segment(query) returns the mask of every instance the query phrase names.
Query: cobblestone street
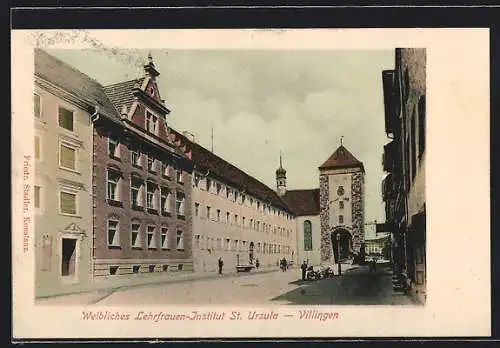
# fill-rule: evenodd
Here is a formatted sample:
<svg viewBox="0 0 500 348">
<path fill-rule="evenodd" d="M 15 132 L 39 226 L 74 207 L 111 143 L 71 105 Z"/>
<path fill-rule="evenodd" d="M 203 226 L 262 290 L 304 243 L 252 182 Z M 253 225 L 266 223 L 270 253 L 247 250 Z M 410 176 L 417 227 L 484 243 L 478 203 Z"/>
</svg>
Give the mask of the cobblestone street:
<svg viewBox="0 0 500 348">
<path fill-rule="evenodd" d="M 343 272 L 342 276 L 331 279 L 312 281 L 300 281 L 300 270 L 292 269 L 285 272 L 278 271 L 265 273 L 228 275 L 213 277 L 206 279 L 193 279 L 180 282 L 144 285 L 110 291 L 101 295 L 99 299 L 90 302 L 99 306 L 164 304 L 213 305 L 247 305 L 256 304 L 305 305 L 413 305 L 412 300 L 402 294 L 393 292 L 390 269 L 381 267 L 376 273 L 371 273 L 367 266 L 359 266 Z M 74 295 L 66 297 L 44 300 L 44 304 L 82 302 L 83 295 Z"/>
</svg>

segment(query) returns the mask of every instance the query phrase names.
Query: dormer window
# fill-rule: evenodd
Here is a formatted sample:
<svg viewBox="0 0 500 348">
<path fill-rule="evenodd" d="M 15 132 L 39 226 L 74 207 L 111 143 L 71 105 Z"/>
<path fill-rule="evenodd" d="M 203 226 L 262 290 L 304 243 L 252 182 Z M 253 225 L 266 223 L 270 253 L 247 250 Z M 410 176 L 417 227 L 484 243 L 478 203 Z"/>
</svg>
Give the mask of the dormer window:
<svg viewBox="0 0 500 348">
<path fill-rule="evenodd" d="M 158 117 L 148 111 L 146 111 L 146 130 L 153 134 L 157 135 L 158 127 Z"/>
</svg>

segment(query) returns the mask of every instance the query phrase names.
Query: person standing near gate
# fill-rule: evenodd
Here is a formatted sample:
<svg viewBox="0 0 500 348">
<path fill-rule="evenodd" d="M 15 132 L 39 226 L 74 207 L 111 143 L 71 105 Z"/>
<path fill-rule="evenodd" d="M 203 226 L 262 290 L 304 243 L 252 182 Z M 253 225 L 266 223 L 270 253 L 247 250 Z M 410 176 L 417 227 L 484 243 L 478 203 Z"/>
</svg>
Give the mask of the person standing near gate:
<svg viewBox="0 0 500 348">
<path fill-rule="evenodd" d="M 307 268 L 307 264 L 305 260 L 304 259 L 302 266 L 301 264 L 302 280 L 305 280 L 306 272 Z"/>
<path fill-rule="evenodd" d="M 222 257 L 220 257 L 218 261 L 218 266 L 219 274 L 222 274 L 223 262 Z"/>
</svg>

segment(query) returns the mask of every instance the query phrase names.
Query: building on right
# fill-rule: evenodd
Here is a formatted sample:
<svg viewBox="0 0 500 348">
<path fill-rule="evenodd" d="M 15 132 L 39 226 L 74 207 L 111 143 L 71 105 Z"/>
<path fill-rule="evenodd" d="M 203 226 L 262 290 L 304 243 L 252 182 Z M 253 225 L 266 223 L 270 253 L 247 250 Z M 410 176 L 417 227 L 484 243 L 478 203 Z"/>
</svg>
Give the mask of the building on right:
<svg viewBox="0 0 500 348">
<path fill-rule="evenodd" d="M 385 131 L 390 141 L 383 148 L 383 169 L 387 174 L 382 183 L 382 194 L 385 205 L 386 222 L 377 226 L 378 231 L 392 231 L 393 261 L 396 287 L 400 287 L 423 304 L 426 299 L 426 210 L 425 187 L 426 105 L 426 50 L 418 48 L 395 48 L 395 69 L 382 71 L 384 105 L 385 111 Z"/>
</svg>

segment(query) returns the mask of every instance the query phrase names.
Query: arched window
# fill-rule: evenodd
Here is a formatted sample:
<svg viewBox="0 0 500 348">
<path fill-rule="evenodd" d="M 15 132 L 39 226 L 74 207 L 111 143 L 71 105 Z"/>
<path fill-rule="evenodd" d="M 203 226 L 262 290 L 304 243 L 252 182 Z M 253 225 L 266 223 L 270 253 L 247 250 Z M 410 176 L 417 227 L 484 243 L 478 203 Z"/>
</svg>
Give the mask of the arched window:
<svg viewBox="0 0 500 348">
<path fill-rule="evenodd" d="M 310 221 L 309 220 L 305 220 L 307 221 L 304 221 L 304 251 L 311 251 L 312 249 L 312 225 Z"/>
</svg>

